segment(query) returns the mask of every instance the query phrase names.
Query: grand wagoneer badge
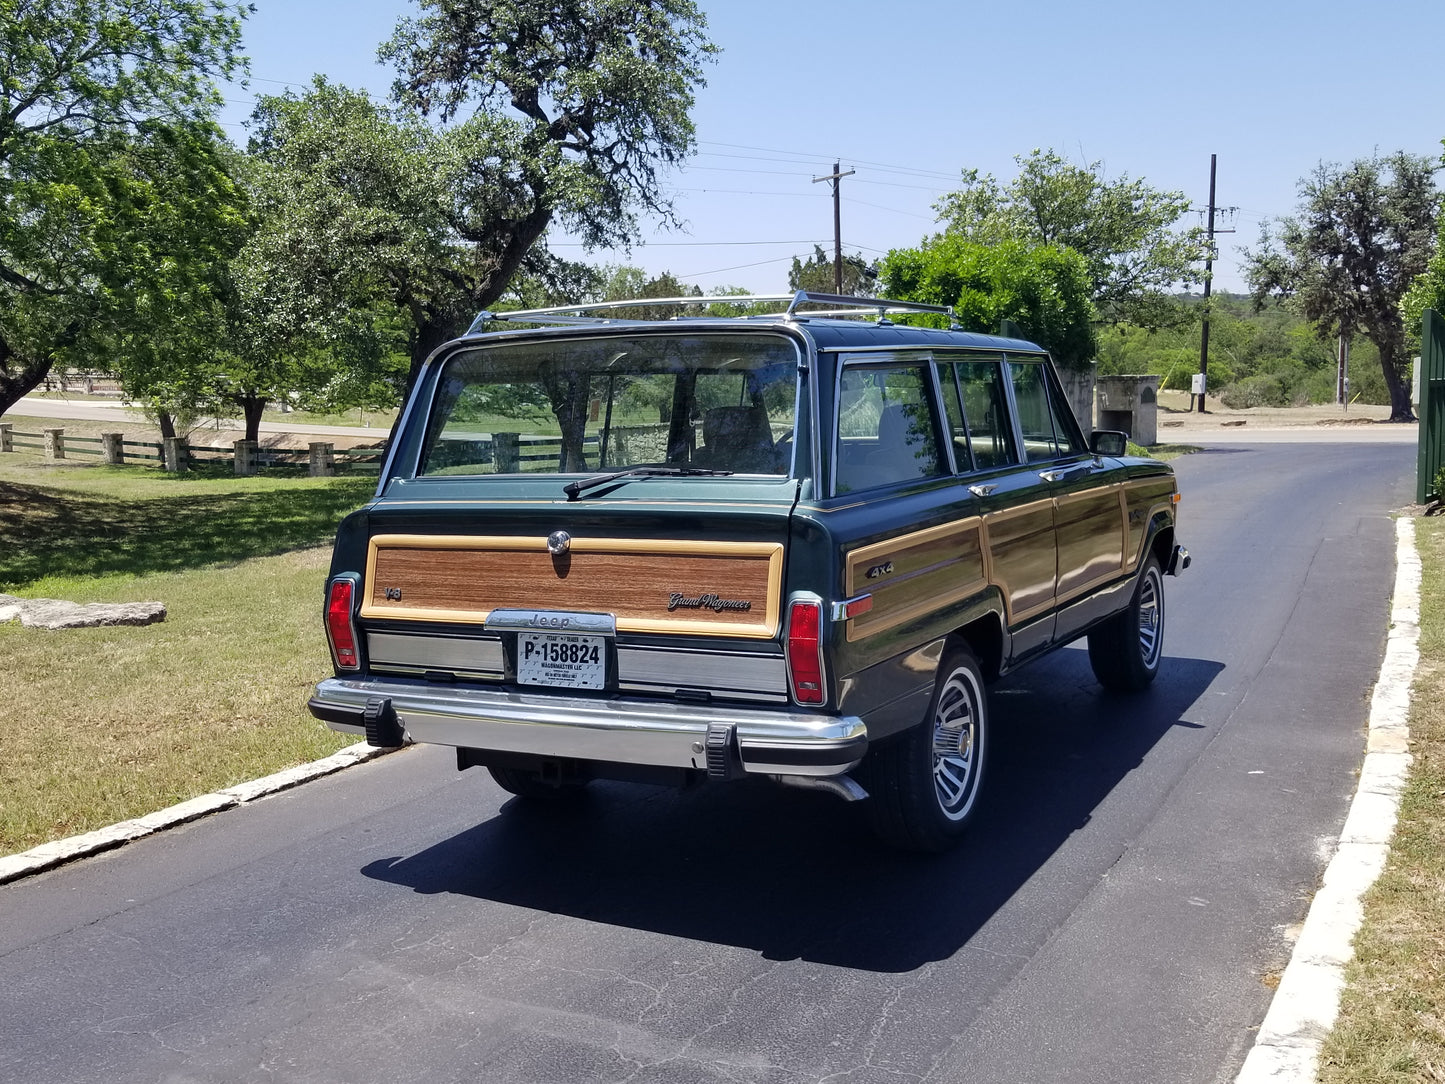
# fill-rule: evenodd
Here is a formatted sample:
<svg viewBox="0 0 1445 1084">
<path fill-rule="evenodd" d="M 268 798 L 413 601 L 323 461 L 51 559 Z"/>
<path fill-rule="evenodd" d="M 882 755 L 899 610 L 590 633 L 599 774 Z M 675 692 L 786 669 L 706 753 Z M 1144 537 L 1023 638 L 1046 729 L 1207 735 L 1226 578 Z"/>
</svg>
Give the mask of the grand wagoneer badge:
<svg viewBox="0 0 1445 1084">
<path fill-rule="evenodd" d="M 714 594 L 704 594 L 697 596 L 687 596 L 679 592 L 674 592 L 669 595 L 668 611 L 672 612 L 681 609 L 708 609 L 714 612 L 733 611 L 749 611 L 752 605 L 751 601 L 724 599 Z"/>
</svg>

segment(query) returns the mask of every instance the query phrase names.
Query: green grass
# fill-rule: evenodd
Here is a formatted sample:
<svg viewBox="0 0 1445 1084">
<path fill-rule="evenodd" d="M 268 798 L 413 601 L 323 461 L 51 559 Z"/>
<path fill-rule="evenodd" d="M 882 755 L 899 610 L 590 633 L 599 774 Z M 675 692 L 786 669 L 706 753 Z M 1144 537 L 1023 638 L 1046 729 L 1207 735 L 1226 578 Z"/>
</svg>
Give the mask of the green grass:
<svg viewBox="0 0 1445 1084">
<path fill-rule="evenodd" d="M 0 590 L 17 594 L 17 589 L 75 577 L 138 576 L 278 554 L 329 540 L 342 514 L 366 501 L 376 482 L 362 478 L 329 479 L 174 475 L 150 467 L 58 466 L 20 456 L 0 458 Z"/>
<path fill-rule="evenodd" d="M 1422 560 L 1420 664 L 1412 691 L 1410 721 L 1412 764 L 1401 804 L 1398 824 L 1384 873 L 1366 896 L 1364 924 L 1355 940 L 1355 955 L 1349 966 L 1339 1020 L 1322 1048 L 1319 1079 L 1330 1084 L 1408 1084 L 1445 1081 L 1445 522 L 1437 518 L 1417 519 L 1417 543 Z"/>
<path fill-rule="evenodd" d="M 322 756 L 351 742 L 311 719 L 303 706 L 314 681 L 331 672 L 319 613 L 331 538 L 341 514 L 365 501 L 374 483 L 351 479 L 200 479 L 169 476 L 150 468 L 64 467 L 9 455 L 0 458 L 0 592 L 83 601 L 160 600 L 169 611 L 161 625 L 48 632 L 0 624 L 0 700 L 7 725 L 0 727 L 0 855 L 153 811 L 168 804 Z"/>
<path fill-rule="evenodd" d="M 1183 455 L 1195 453 L 1202 450 L 1200 446 L 1184 444 L 1157 444 L 1149 446 L 1142 446 L 1130 442 L 1127 447 L 1128 455 L 1147 457 L 1163 461 L 1173 459 Z"/>
</svg>

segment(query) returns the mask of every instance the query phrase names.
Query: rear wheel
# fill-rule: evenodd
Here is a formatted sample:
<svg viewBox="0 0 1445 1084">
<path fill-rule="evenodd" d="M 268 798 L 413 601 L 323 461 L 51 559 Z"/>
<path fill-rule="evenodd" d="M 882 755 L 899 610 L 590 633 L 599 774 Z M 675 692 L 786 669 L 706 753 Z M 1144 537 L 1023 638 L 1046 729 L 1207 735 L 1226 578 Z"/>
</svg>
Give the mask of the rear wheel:
<svg viewBox="0 0 1445 1084">
<path fill-rule="evenodd" d="M 963 833 L 976 808 L 985 767 L 987 744 L 987 711 L 981 671 L 972 653 L 965 647 L 957 647 L 944 654 L 925 721 L 872 753 L 871 775 L 873 820 L 878 835 L 889 844 L 908 850 L 936 852 L 946 850 Z"/>
<path fill-rule="evenodd" d="M 1089 658 L 1096 677 L 1105 688 L 1117 691 L 1137 691 L 1146 688 L 1157 676 L 1162 656 L 1165 609 L 1161 565 L 1152 554 L 1146 561 L 1129 607 L 1092 630 L 1088 635 Z"/>
<path fill-rule="evenodd" d="M 508 767 L 489 766 L 488 770 L 495 782 L 505 791 L 527 800 L 554 802 L 562 802 L 579 798 L 586 784 L 582 781 L 554 781 L 545 779 L 540 771 Z"/>
</svg>

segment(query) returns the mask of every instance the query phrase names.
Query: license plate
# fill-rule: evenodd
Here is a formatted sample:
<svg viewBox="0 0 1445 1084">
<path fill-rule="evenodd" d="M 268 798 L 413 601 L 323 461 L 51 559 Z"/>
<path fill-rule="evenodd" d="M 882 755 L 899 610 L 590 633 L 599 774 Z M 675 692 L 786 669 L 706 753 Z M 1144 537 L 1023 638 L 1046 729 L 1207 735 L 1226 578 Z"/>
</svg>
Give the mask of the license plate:
<svg viewBox="0 0 1445 1084">
<path fill-rule="evenodd" d="M 517 670 L 519 683 L 583 689 L 603 689 L 606 685 L 606 637 L 556 633 L 518 632 Z"/>
</svg>

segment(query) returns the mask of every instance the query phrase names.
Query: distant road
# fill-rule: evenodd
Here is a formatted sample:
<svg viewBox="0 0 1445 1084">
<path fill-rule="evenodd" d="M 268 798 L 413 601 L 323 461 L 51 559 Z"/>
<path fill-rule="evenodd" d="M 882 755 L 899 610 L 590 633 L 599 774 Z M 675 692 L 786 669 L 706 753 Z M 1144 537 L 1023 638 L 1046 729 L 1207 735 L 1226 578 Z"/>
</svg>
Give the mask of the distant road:
<svg viewBox="0 0 1445 1084">
<path fill-rule="evenodd" d="M 1160 442 L 1170 444 L 1217 445 L 1236 444 L 1310 443 L 1331 444 L 1354 443 L 1417 444 L 1419 428 L 1416 424 L 1375 423 L 1371 424 L 1272 424 L 1267 421 L 1259 425 L 1229 426 L 1196 426 L 1188 423 L 1178 426 L 1161 425 L 1158 432 Z"/>
<path fill-rule="evenodd" d="M 22 398 L 11 410 L 15 414 L 39 417 L 96 421 L 113 421 L 118 424 L 145 421 L 143 411 L 120 402 L 61 400 L 30 395 Z M 260 432 L 278 434 L 307 434 L 323 436 L 342 435 L 354 437 L 368 437 L 378 440 L 386 439 L 390 426 L 366 427 L 287 423 L 263 421 L 260 425 Z M 237 419 L 221 419 L 207 418 L 201 423 L 206 427 L 241 430 L 245 426 Z"/>
</svg>

